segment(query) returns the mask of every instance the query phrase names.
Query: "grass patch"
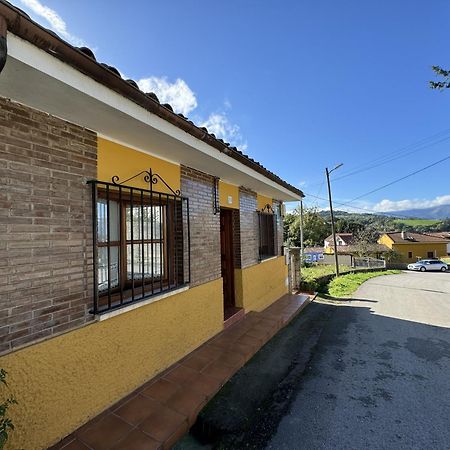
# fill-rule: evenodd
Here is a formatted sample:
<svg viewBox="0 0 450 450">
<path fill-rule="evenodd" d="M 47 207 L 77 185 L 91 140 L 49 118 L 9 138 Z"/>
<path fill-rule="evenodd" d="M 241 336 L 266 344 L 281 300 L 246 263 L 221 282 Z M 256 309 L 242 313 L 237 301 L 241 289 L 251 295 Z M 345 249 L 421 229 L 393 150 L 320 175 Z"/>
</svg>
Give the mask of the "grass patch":
<svg viewBox="0 0 450 450">
<path fill-rule="evenodd" d="M 445 257 L 441 258 L 442 261 L 448 264 L 450 264 L 450 257 Z"/>
<path fill-rule="evenodd" d="M 388 270 L 386 271 L 381 271 L 361 273 L 356 273 L 344 275 L 334 279 L 330 282 L 328 288 L 329 294 L 333 297 L 347 297 L 351 295 L 360 285 L 369 279 L 375 277 L 384 275 L 397 274 L 402 272 L 399 270 Z"/>
<path fill-rule="evenodd" d="M 308 282 L 312 282 L 319 278 L 324 277 L 322 276 L 330 275 L 335 273 L 335 265 L 314 265 L 316 266 L 306 267 L 302 268 L 301 271 L 302 281 Z M 351 267 L 341 265 L 339 270 L 343 272 L 346 271 L 351 270 Z"/>
<path fill-rule="evenodd" d="M 414 227 L 419 226 L 427 226 L 434 225 L 440 222 L 440 220 L 428 219 L 397 219 L 393 222 L 398 223 L 402 223 L 406 225 Z"/>
</svg>

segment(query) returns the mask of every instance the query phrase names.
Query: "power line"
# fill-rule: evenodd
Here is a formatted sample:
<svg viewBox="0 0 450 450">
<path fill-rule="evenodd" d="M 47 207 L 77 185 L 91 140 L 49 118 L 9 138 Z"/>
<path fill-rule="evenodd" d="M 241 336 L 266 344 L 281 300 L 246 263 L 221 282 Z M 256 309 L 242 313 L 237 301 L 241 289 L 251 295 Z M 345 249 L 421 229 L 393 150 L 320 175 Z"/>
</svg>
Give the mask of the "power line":
<svg viewBox="0 0 450 450">
<path fill-rule="evenodd" d="M 348 204 L 353 202 L 354 201 L 362 198 L 379 191 L 399 182 L 411 177 L 412 176 L 424 171 L 445 161 L 450 159 L 450 155 L 444 158 L 435 162 L 424 167 L 392 181 L 386 184 L 354 198 L 344 205 L 348 205 Z"/>
<path fill-rule="evenodd" d="M 386 159 L 376 164 L 373 164 L 358 170 L 356 170 L 333 179 L 333 181 L 337 181 L 357 174 L 364 172 L 383 165 L 410 155 L 416 153 L 425 149 L 433 146 L 450 139 L 450 136 L 442 139 L 438 141 L 427 144 L 429 145 L 424 145 L 420 147 L 406 153 L 399 155 L 391 157 L 393 158 Z"/>
<path fill-rule="evenodd" d="M 450 132 L 450 128 L 449 128 L 424 138 L 418 141 L 399 148 L 398 150 L 392 151 L 361 164 L 354 166 L 354 169 L 338 177 L 332 178 L 333 181 L 337 181 L 372 169 L 402 158 L 418 152 L 430 147 L 446 141 L 450 139 L 450 136 L 444 136 Z M 321 191 L 324 181 L 311 184 L 310 186 L 311 187 L 321 184 L 320 190 Z M 442 138 L 436 141 L 434 141 L 439 138 Z"/>
</svg>

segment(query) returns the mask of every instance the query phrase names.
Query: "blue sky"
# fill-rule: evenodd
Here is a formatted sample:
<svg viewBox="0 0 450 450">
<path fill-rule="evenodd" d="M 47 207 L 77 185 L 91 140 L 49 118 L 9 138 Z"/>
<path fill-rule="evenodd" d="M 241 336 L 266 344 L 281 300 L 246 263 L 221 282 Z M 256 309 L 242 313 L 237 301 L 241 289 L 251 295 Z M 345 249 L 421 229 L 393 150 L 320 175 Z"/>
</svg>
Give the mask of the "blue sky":
<svg viewBox="0 0 450 450">
<path fill-rule="evenodd" d="M 449 69 L 448 28 L 450 17 L 450 2 L 443 0 L 427 2 L 417 0 L 377 1 L 275 1 L 231 0 L 220 2 L 185 0 L 117 1 L 14 0 L 15 4 L 44 26 L 51 28 L 75 45 L 84 44 L 94 49 L 98 60 L 114 66 L 127 76 L 139 82 L 142 88 L 155 91 L 161 99 L 173 104 L 176 109 L 235 145 L 306 193 L 325 198 L 324 168 L 343 162 L 344 166 L 334 173 L 333 192 L 335 201 L 345 203 L 382 185 L 450 155 L 450 92 L 439 92 L 429 89 L 427 80 L 434 79 L 430 66 L 438 64 Z M 351 203 L 355 206 L 379 210 L 389 210 L 450 204 L 449 172 L 450 159 L 413 177 Z M 337 178 L 386 155 L 398 156 L 401 149 L 408 154 L 389 163 L 339 180 Z M 326 207 L 326 202 L 307 196 L 305 204 Z"/>
</svg>

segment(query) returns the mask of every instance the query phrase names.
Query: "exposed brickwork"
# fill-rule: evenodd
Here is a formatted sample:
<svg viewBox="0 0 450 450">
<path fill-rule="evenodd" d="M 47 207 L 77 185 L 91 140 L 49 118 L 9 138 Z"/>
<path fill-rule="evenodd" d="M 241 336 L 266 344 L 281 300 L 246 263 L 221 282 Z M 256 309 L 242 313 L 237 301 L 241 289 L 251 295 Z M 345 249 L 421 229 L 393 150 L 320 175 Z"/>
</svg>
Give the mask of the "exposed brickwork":
<svg viewBox="0 0 450 450">
<path fill-rule="evenodd" d="M 181 189 L 182 195 L 189 198 L 190 232 L 191 254 L 191 286 L 195 286 L 221 277 L 220 242 L 220 214 L 213 214 L 214 196 L 214 178 L 211 176 L 191 168 L 181 166 Z"/>
<path fill-rule="evenodd" d="M 239 190 L 240 214 L 240 232 L 241 268 L 245 268 L 258 263 L 258 237 L 259 229 L 258 231 L 257 203 L 257 196 L 255 192 L 242 187 Z"/>
<path fill-rule="evenodd" d="M 61 332 L 82 324 L 91 319 L 88 310 L 91 305 L 93 279 L 92 268 L 92 235 L 90 190 L 85 181 L 96 177 L 97 152 L 96 135 L 92 132 L 49 115 L 0 97 L 0 183 L 2 187 L 0 194 L 0 352 Z"/>
</svg>

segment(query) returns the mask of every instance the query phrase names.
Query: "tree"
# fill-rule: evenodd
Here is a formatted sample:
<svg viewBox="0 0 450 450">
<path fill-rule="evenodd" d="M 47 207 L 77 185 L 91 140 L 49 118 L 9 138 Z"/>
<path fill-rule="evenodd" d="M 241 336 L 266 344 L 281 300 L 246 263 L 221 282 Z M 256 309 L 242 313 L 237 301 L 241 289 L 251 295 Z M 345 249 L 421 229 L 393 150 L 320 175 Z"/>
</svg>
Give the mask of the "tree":
<svg viewBox="0 0 450 450">
<path fill-rule="evenodd" d="M 429 84 L 432 89 L 436 89 L 441 90 L 445 89 L 450 88 L 450 70 L 445 70 L 443 69 L 439 66 L 432 66 L 432 70 L 439 76 L 444 78 L 444 80 L 442 81 L 429 81 Z"/>
<path fill-rule="evenodd" d="M 304 208 L 303 215 L 303 224 L 304 246 L 323 246 L 323 241 L 331 232 L 331 227 L 329 222 L 325 220 L 315 208 Z M 296 246 L 300 246 L 300 215 L 298 210 L 294 210 L 293 214 L 287 214 L 285 218 L 285 240 L 289 245 Z"/>
</svg>

